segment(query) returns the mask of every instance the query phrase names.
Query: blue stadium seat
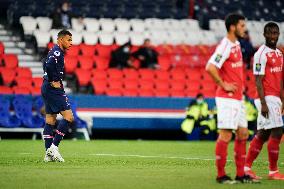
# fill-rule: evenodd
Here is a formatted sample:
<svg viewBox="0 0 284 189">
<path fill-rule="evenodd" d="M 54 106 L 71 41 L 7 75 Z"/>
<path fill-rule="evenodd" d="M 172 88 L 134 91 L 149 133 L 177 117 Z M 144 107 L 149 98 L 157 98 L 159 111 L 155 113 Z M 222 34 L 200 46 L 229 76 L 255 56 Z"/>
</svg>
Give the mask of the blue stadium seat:
<svg viewBox="0 0 284 189">
<path fill-rule="evenodd" d="M 87 128 L 87 123 L 83 120 L 78 117 L 76 109 L 77 109 L 77 105 L 75 101 L 69 100 L 73 114 L 75 123 L 77 128 Z"/>
<path fill-rule="evenodd" d="M 21 125 L 21 121 L 14 115 L 10 115 L 10 101 L 7 99 L 3 97 L 0 97 L 0 126 L 3 127 L 12 128 L 19 127 Z"/>
<path fill-rule="evenodd" d="M 33 115 L 32 110 L 32 100 L 20 95 L 19 96 L 15 96 L 15 97 L 12 103 L 13 103 L 14 108 L 16 116 L 21 120 L 22 124 L 22 126 L 30 128 L 42 128 L 44 124 L 44 120 L 41 116 L 37 115 Z"/>
</svg>

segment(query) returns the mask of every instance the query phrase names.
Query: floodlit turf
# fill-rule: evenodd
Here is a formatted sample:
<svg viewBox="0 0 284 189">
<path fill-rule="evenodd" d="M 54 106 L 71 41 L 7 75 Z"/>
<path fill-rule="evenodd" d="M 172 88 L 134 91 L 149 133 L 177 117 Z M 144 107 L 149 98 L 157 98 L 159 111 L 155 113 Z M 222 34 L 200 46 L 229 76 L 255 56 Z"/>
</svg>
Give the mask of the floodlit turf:
<svg viewBox="0 0 284 189">
<path fill-rule="evenodd" d="M 271 181 L 266 178 L 268 164 L 267 157 L 266 146 L 254 166 L 254 168 L 259 175 L 264 177 L 261 184 L 256 184 L 220 185 L 215 182 L 214 142 L 185 142 L 163 141 L 114 141 L 100 140 L 88 142 L 82 141 L 63 141 L 60 147 L 61 152 L 66 162 L 64 163 L 44 163 L 43 160 L 44 153 L 42 141 L 20 140 L 2 140 L 0 143 L 0 188 L 24 188 L 33 189 L 52 188 L 69 189 L 73 188 L 80 189 L 84 188 L 103 189 L 165 189 L 169 188 L 176 189 L 188 189 L 192 188 L 201 189 L 243 188 L 272 189 L 284 188 L 284 181 Z M 284 146 L 282 142 L 282 148 L 279 161 L 281 171 L 284 172 Z M 232 176 L 236 175 L 233 161 L 228 161 L 228 173 Z M 229 152 L 229 160 L 232 160 L 232 150 L 233 144 L 231 142 Z"/>
</svg>

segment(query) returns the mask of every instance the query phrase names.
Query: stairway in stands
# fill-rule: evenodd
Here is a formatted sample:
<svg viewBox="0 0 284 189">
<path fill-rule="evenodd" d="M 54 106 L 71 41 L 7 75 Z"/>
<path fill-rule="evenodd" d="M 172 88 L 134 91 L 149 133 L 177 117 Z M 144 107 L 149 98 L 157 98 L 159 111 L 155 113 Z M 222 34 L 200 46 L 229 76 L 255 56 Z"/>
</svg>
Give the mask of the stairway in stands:
<svg viewBox="0 0 284 189">
<path fill-rule="evenodd" d="M 5 54 L 13 54 L 17 55 L 19 62 L 18 66 L 21 67 L 29 67 L 32 72 L 32 76 L 35 77 L 42 77 L 43 75 L 42 62 L 41 64 L 40 58 L 35 52 L 31 44 L 29 48 L 29 46 L 26 42 L 22 40 L 20 36 L 16 34 L 12 31 L 8 29 L 6 29 L 5 25 L 1 24 L 0 25 L 0 42 L 4 43 L 5 49 Z M 63 86 L 64 84 L 66 93 L 72 93 L 72 91 L 70 88 L 66 87 L 66 83 L 67 82 L 63 81 Z"/>
</svg>

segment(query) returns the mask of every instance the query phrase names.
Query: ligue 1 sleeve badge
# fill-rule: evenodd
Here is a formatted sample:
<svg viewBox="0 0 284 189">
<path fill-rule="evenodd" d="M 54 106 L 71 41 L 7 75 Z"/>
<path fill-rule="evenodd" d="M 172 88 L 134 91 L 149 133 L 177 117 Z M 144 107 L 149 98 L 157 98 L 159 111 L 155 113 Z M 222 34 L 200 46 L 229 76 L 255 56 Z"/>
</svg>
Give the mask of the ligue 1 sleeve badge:
<svg viewBox="0 0 284 189">
<path fill-rule="evenodd" d="M 261 70 L 261 64 L 259 63 L 257 63 L 255 67 L 255 71 L 260 72 Z"/>
<path fill-rule="evenodd" d="M 219 63 L 222 57 L 222 55 L 221 54 L 217 54 L 215 60 L 215 62 Z"/>
</svg>

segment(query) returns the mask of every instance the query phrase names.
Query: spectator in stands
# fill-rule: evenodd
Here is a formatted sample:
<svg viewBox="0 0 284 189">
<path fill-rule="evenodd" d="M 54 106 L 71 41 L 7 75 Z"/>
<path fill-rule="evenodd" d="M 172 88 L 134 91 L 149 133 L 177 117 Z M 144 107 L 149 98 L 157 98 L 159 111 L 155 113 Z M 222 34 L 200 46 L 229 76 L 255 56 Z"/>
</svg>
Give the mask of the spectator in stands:
<svg viewBox="0 0 284 189">
<path fill-rule="evenodd" d="M 111 53 L 110 67 L 123 68 L 132 67 L 132 61 L 130 56 L 131 54 L 131 44 L 132 43 L 128 42 L 126 43 L 115 50 Z"/>
<path fill-rule="evenodd" d="M 70 29 L 71 27 L 71 18 L 76 16 L 72 13 L 72 9 L 71 5 L 68 1 L 64 1 L 61 6 L 62 7 L 58 7 L 55 12 L 51 15 L 52 21 L 53 19 L 52 28 L 57 29 Z"/>
<path fill-rule="evenodd" d="M 246 64 L 246 68 L 249 69 L 250 69 L 250 65 L 251 59 L 255 52 L 255 50 L 250 40 L 249 33 L 250 32 L 246 31 L 244 36 L 241 38 L 239 40 L 241 46 L 243 58 L 244 63 Z"/>
<path fill-rule="evenodd" d="M 216 129 L 216 124 L 214 119 L 214 115 L 210 113 L 207 102 L 204 99 L 204 98 L 203 94 L 199 93 L 197 95 L 195 100 L 191 101 L 186 110 L 186 118 L 183 122 L 181 126 L 181 128 L 185 133 L 190 134 L 191 134 L 195 126 L 196 127 L 200 127 L 201 133 L 202 135 L 206 135 L 210 133 L 208 132 L 215 131 Z"/>
<path fill-rule="evenodd" d="M 150 39 L 145 39 L 144 43 L 138 50 L 133 53 L 132 52 L 132 56 L 140 61 L 140 68 L 157 68 L 157 64 L 158 60 L 157 61 L 158 53 L 156 50 L 155 51 L 151 44 Z"/>
</svg>

